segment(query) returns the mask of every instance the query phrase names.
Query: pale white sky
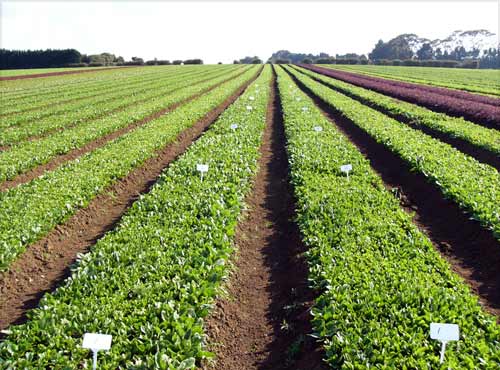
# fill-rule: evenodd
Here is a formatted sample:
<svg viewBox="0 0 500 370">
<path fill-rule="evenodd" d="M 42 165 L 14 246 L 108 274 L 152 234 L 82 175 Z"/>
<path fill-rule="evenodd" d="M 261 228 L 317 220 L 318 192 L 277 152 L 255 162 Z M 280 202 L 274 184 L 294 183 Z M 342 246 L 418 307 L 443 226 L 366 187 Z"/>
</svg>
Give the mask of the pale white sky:
<svg viewBox="0 0 500 370">
<path fill-rule="evenodd" d="M 499 14 L 498 1 L 449 1 L 441 2 L 379 1 L 355 2 L 328 1 L 262 1 L 234 2 L 199 1 L 179 2 L 169 1 L 143 2 L 125 1 L 103 2 L 26 2 L 1 0 L 1 30 L 0 47 L 11 49 L 75 48 L 82 53 L 91 54 L 103 52 L 110 52 L 129 59 L 133 56 L 173 60 L 200 57 L 207 63 L 223 62 L 227 63 L 248 55 L 257 55 L 266 60 L 274 51 L 285 49 L 295 52 L 341 54 L 349 52 L 369 53 L 379 38 L 385 41 L 402 33 L 414 33 L 431 39 L 447 37 L 454 30 L 486 29 L 498 34 L 498 22 Z"/>
</svg>

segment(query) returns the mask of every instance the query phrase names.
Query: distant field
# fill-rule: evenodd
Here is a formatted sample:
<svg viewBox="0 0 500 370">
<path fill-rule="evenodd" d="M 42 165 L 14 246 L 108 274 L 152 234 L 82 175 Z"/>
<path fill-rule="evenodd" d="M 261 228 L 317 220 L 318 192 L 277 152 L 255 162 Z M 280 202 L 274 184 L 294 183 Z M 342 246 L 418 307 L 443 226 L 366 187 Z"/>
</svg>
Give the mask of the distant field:
<svg viewBox="0 0 500 370">
<path fill-rule="evenodd" d="M 50 68 L 30 69 L 26 69 L 4 70 L 0 70 L 0 77 L 7 77 L 27 75 L 35 74 L 50 73 L 56 72 L 73 71 L 82 70 L 97 69 L 110 68 L 108 67 L 80 67 L 78 68 Z"/>
<path fill-rule="evenodd" d="M 427 84 L 490 95 L 500 96 L 499 79 L 500 81 L 500 71 L 496 70 L 480 70 L 445 68 L 421 67 L 389 66 L 361 65 L 325 65 L 325 67 L 355 72 L 397 80 Z"/>
</svg>

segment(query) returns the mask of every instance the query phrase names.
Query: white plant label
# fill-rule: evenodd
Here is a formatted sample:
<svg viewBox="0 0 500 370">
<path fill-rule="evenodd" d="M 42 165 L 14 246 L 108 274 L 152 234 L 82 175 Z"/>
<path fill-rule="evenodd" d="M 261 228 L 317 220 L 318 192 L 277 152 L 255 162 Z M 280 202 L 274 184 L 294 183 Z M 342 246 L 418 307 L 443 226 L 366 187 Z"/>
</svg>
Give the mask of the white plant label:
<svg viewBox="0 0 500 370">
<path fill-rule="evenodd" d="M 347 178 L 349 178 L 349 172 L 352 171 L 352 165 L 350 164 L 345 164 L 347 165 L 342 165 L 340 168 L 341 172 L 343 172 L 347 174 Z"/>
<path fill-rule="evenodd" d="M 314 129 L 314 131 L 318 132 L 322 132 L 323 130 L 324 129 L 320 126 L 315 126 Z"/>
<path fill-rule="evenodd" d="M 233 130 L 237 129 L 238 127 L 238 125 L 236 124 L 231 124 L 230 128 Z"/>
<path fill-rule="evenodd" d="M 441 342 L 440 363 L 443 363 L 446 346 L 447 342 L 452 341 L 459 341 L 459 326 L 455 324 L 439 323 L 430 323 L 430 335 L 431 339 L 437 340 Z"/>
<path fill-rule="evenodd" d="M 252 106 L 248 105 L 246 107 L 247 110 L 251 111 L 253 108 Z"/>
<path fill-rule="evenodd" d="M 87 349 L 96 350 L 109 350 L 111 346 L 112 336 L 110 335 L 95 333 L 85 333 L 83 338 L 83 342 L 82 347 Z"/>
<path fill-rule="evenodd" d="M 209 167 L 208 164 L 197 164 L 196 168 L 198 169 L 196 170 L 200 172 L 201 179 L 203 182 L 203 179 L 204 173 L 208 172 Z"/>
<path fill-rule="evenodd" d="M 251 97 L 250 95 L 249 100 L 254 101 L 255 99 L 252 95 Z"/>
<path fill-rule="evenodd" d="M 206 164 L 197 164 L 197 167 L 196 167 L 198 171 L 202 173 L 207 172 L 208 172 L 208 170 L 209 166 Z"/>
<path fill-rule="evenodd" d="M 83 339 L 82 347 L 91 350 L 93 354 L 93 370 L 96 370 L 97 366 L 97 355 L 99 350 L 104 350 L 108 351 L 111 346 L 112 337 L 111 335 L 95 333 L 85 333 Z"/>
</svg>

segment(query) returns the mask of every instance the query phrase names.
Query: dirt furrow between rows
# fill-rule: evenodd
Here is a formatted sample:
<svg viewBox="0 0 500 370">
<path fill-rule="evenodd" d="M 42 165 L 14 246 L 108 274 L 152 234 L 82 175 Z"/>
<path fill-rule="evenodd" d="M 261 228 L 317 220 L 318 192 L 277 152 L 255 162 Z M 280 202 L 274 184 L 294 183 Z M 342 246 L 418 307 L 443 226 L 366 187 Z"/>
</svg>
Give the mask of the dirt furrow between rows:
<svg viewBox="0 0 500 370">
<path fill-rule="evenodd" d="M 275 80 L 273 80 L 273 89 L 268 108 L 266 129 L 264 133 L 258 172 L 252 192 L 245 200 L 248 208 L 237 227 L 235 241 L 238 251 L 234 261 L 234 271 L 229 280 L 226 294 L 216 302 L 216 306 L 206 325 L 212 350 L 216 355 L 215 362 L 204 364 L 205 369 L 229 370 L 268 369 L 326 369 L 321 361 L 322 354 L 317 343 L 308 335 L 311 331 L 309 312 L 314 296 L 307 283 L 307 266 L 303 256 L 305 249 L 294 221 L 294 199 L 288 176 L 288 166 L 281 109 Z"/>
<path fill-rule="evenodd" d="M 398 195 L 402 207 L 409 213 L 413 215 L 413 221 L 429 238 L 434 246 L 449 263 L 453 271 L 460 275 L 469 285 L 474 293 L 478 295 L 480 302 L 486 310 L 497 316 L 500 323 L 500 275 L 497 270 L 500 265 L 500 245 L 491 232 L 487 230 L 461 210 L 457 204 L 445 198 L 437 186 L 428 182 L 422 174 L 413 172 L 407 163 L 373 138 L 317 96 L 313 92 L 292 76 L 297 85 L 312 99 L 330 121 L 339 128 L 370 162 L 373 169 L 379 174 L 387 189 Z"/>
<path fill-rule="evenodd" d="M 258 76 L 261 69 L 251 80 L 240 87 L 234 94 L 215 109 L 209 112 L 195 124 L 181 133 L 174 142 L 159 150 L 156 155 L 123 178 L 112 185 L 90 202 L 89 206 L 76 212 L 68 221 L 58 226 L 45 237 L 27 248 L 11 266 L 7 272 L 0 274 L 0 330 L 14 324 L 19 324 L 26 321 L 26 314 L 29 309 L 37 307 L 39 301 L 45 293 L 53 291 L 70 273 L 70 267 L 75 261 L 78 254 L 88 252 L 91 246 L 107 232 L 113 229 L 127 210 L 142 193 L 147 193 L 167 166 L 186 150 L 219 116 L 229 105 L 233 103 Z"/>
<path fill-rule="evenodd" d="M 88 143 L 81 147 L 55 157 L 50 161 L 17 176 L 11 180 L 7 180 L 0 184 L 0 191 L 4 191 L 30 181 L 44 174 L 45 172 L 54 170 L 65 163 L 103 146 L 107 143 L 123 135 L 134 130 L 139 127 L 176 109 L 181 106 L 186 104 L 196 99 L 223 84 L 239 76 L 239 74 L 210 87 L 201 92 L 161 110 L 143 119 Z"/>
<path fill-rule="evenodd" d="M 426 126 L 417 124 L 407 117 L 402 115 L 396 114 L 352 93 L 343 89 L 334 87 L 317 78 L 311 76 L 312 79 L 321 84 L 331 89 L 347 96 L 375 110 L 410 126 L 415 129 L 419 130 L 432 137 L 448 144 L 465 154 L 470 156 L 483 163 L 490 165 L 500 171 L 500 157 L 496 154 L 457 137 L 453 137 L 445 133 Z M 301 71 L 296 69 L 299 73 Z"/>
</svg>

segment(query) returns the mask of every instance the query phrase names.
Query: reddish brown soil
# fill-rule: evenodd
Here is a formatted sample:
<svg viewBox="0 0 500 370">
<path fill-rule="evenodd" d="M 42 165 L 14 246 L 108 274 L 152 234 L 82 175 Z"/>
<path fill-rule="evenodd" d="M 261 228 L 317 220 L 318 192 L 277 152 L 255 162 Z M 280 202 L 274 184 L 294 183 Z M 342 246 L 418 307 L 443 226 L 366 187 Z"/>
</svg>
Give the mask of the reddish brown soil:
<svg viewBox="0 0 500 370">
<path fill-rule="evenodd" d="M 26 311 L 36 307 L 43 294 L 54 290 L 70 273 L 69 268 L 75 261 L 77 253 L 87 253 L 91 246 L 108 231 L 113 229 L 124 213 L 138 197 L 142 193 L 147 193 L 158 177 L 166 167 L 189 147 L 217 118 L 246 88 L 260 74 L 260 70 L 250 81 L 242 86 L 229 98 L 218 107 L 208 113 L 199 121 L 181 133 L 174 142 L 157 152 L 156 156 L 146 161 L 143 165 L 115 183 L 98 196 L 84 209 L 80 210 L 62 225 L 58 226 L 44 238 L 28 247 L 24 253 L 13 263 L 8 271 L 0 275 L 0 329 L 26 321 Z"/>
<path fill-rule="evenodd" d="M 84 73 L 99 72 L 113 70 L 115 69 L 132 68 L 132 66 L 124 66 L 122 67 L 109 67 L 96 69 L 86 70 L 65 71 L 57 72 L 44 73 L 36 74 L 24 75 L 12 76 L 8 76 L 0 77 L 0 81 L 14 80 L 25 79 L 35 78 L 50 77 L 63 75 L 74 74 Z"/>
<path fill-rule="evenodd" d="M 258 173 L 255 179 L 253 191 L 246 199 L 248 209 L 238 226 L 235 241 L 238 248 L 238 255 L 234 262 L 235 270 L 227 287 L 227 296 L 217 301 L 215 310 L 206 324 L 213 351 L 216 355 L 215 363 L 204 364 L 203 368 L 220 370 L 261 369 L 325 369 L 319 347 L 308 334 L 311 330 L 309 311 L 315 294 L 307 287 L 307 267 L 303 255 L 305 249 L 296 226 L 292 221 L 294 214 L 293 192 L 288 180 L 288 165 L 280 104 L 274 80 L 273 91 L 268 109 L 267 124 L 264 134 Z M 294 344 L 298 348 L 293 351 Z"/>
<path fill-rule="evenodd" d="M 308 76 L 317 82 L 333 90 L 343 94 L 367 106 L 401 122 L 409 125 L 413 128 L 421 131 L 432 137 L 449 144 L 458 150 L 472 157 L 481 162 L 489 165 L 500 171 L 500 156 L 495 153 L 483 148 L 478 147 L 471 143 L 464 140 L 439 131 L 435 129 L 426 126 L 420 125 L 408 118 L 402 115 L 393 113 L 363 98 L 359 97 L 344 89 L 334 87 L 315 77 Z"/>
<path fill-rule="evenodd" d="M 165 114 L 174 110 L 180 106 L 184 105 L 223 84 L 241 75 L 241 73 L 236 76 L 229 78 L 206 89 L 201 92 L 157 112 L 143 119 L 86 144 L 79 148 L 74 149 L 65 154 L 60 155 L 55 157 L 47 163 L 38 166 L 24 173 L 17 176 L 11 180 L 0 183 L 0 192 L 17 186 L 22 183 L 26 183 L 42 175 L 48 171 L 52 171 L 68 161 L 75 159 L 104 145 L 109 142 Z M 123 107 L 118 110 L 123 110 Z"/>
<path fill-rule="evenodd" d="M 474 293 L 478 295 L 480 302 L 485 309 L 496 316 L 500 323 L 500 274 L 498 273 L 500 264 L 500 243 L 494 238 L 493 234 L 463 212 L 456 203 L 445 199 L 437 186 L 428 182 L 423 175 L 412 171 L 408 165 L 399 157 L 381 144 L 377 143 L 372 137 L 319 98 L 310 90 L 298 81 L 294 79 L 302 90 L 308 94 L 322 110 L 327 118 L 340 129 L 370 162 L 372 167 L 381 177 L 388 190 L 397 189 L 400 195 L 401 205 L 407 212 L 414 214 L 413 221 L 430 239 L 435 247 L 450 264 L 453 271 L 460 275 L 469 285 Z"/>
</svg>

